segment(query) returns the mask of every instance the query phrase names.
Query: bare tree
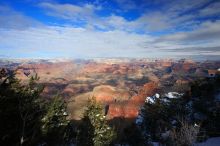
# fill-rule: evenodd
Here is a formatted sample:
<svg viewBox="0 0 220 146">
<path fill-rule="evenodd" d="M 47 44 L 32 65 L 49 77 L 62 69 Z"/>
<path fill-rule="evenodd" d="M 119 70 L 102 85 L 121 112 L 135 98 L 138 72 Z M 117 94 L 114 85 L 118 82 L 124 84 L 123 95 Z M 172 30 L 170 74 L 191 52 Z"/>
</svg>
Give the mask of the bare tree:
<svg viewBox="0 0 220 146">
<path fill-rule="evenodd" d="M 195 124 L 196 125 L 192 125 L 190 124 L 186 121 L 181 121 L 180 124 L 181 122 L 181 127 L 179 129 L 175 129 L 171 131 L 170 136 L 172 145 L 179 146 L 192 146 L 196 141 L 197 135 L 199 132 L 199 126 Z"/>
</svg>

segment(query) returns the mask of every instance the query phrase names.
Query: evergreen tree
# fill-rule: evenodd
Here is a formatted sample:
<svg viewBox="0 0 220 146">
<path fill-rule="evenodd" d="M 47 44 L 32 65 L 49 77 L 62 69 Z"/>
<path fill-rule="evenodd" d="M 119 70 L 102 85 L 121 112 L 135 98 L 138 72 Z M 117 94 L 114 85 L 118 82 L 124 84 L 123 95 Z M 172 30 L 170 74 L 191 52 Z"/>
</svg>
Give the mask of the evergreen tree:
<svg viewBox="0 0 220 146">
<path fill-rule="evenodd" d="M 214 78 L 207 78 L 199 80 L 196 81 L 192 83 L 191 87 L 191 91 L 193 103 L 192 105 L 194 112 L 195 113 L 200 116 L 193 117 L 196 122 L 201 123 L 201 129 L 204 129 L 206 132 L 208 136 L 219 136 L 220 134 L 220 112 L 219 99 L 216 99 L 216 97 L 220 92 L 220 77 L 218 76 Z"/>
<path fill-rule="evenodd" d="M 42 126 L 41 128 L 43 135 L 45 138 L 46 143 L 50 145 L 58 145 L 68 140 L 67 129 L 69 122 L 66 118 L 67 114 L 66 109 L 66 104 L 64 100 L 63 100 L 58 96 L 57 96 L 51 100 L 46 106 L 46 112 L 43 118 L 42 119 Z"/>
<path fill-rule="evenodd" d="M 173 125 L 173 121 L 177 121 L 181 118 L 186 119 L 189 113 L 188 109 L 187 108 L 187 100 L 183 99 L 185 98 L 172 99 L 168 99 L 164 97 L 161 97 L 157 99 L 156 98 L 154 103 L 150 103 L 146 102 L 143 109 L 144 124 L 144 128 L 145 126 L 148 134 L 149 133 L 150 134 L 152 139 L 157 141 L 161 139 L 161 134 L 167 131 L 172 129 Z"/>
<path fill-rule="evenodd" d="M 79 145 L 88 145 L 101 146 L 105 146 L 110 145 L 113 140 L 115 137 L 115 133 L 114 129 L 109 126 L 108 126 L 106 118 L 104 115 L 102 106 L 99 104 L 93 99 L 89 101 L 88 106 L 81 124 L 80 129 L 78 135 L 78 141 Z"/>
<path fill-rule="evenodd" d="M 14 72 L 3 69 L 0 72 L 0 145 L 32 145 L 36 145 L 40 143 L 49 141 L 48 137 L 48 133 L 50 133 L 50 131 L 54 131 L 58 139 L 58 131 L 56 131 L 57 127 L 55 126 L 59 123 L 66 123 L 64 117 L 58 112 L 57 119 L 55 119 L 52 113 L 57 113 L 57 111 L 63 111 L 64 103 L 57 99 L 54 99 L 51 103 L 44 98 L 43 99 L 40 95 L 43 90 L 43 87 L 36 83 L 40 79 L 37 75 L 33 77 L 30 77 L 28 84 L 22 84 L 19 80 L 15 78 Z M 47 135 L 44 140 L 41 137 Z M 41 120 L 46 118 L 46 121 Z M 45 128 L 47 129 L 45 133 Z"/>
<path fill-rule="evenodd" d="M 40 133 L 40 120 L 42 116 L 44 110 L 43 106 L 43 102 L 39 96 L 43 89 L 41 86 L 37 85 L 35 81 L 39 79 L 36 74 L 36 77 L 31 77 L 29 83 L 26 85 L 22 85 L 19 80 L 15 78 L 15 74 L 12 72 L 7 72 L 4 68 L 1 72 L 1 76 L 0 81 L 1 79 L 0 90 L 0 104 L 1 134 L 1 141 L 5 146 L 5 144 L 14 145 L 26 145 L 35 144 L 38 140 Z"/>
<path fill-rule="evenodd" d="M 153 137 L 150 137 L 154 140 L 159 140 L 160 136 L 161 133 L 165 131 L 168 127 L 170 127 L 169 119 L 168 114 L 168 105 L 158 99 L 157 98 L 155 104 L 147 103 L 144 106 L 144 110 L 143 112 L 145 120 L 145 126 L 148 133 Z"/>
</svg>

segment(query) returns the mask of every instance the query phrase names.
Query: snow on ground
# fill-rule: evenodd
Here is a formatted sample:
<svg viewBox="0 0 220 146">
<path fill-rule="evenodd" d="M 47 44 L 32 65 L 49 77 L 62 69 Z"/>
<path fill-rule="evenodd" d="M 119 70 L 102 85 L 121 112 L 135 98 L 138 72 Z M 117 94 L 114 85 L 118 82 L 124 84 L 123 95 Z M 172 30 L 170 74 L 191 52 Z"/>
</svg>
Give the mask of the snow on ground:
<svg viewBox="0 0 220 146">
<path fill-rule="evenodd" d="M 217 101 L 220 101 L 220 93 L 218 94 L 217 94 L 215 98 L 216 98 Z"/>
<path fill-rule="evenodd" d="M 147 97 L 145 101 L 145 102 L 153 104 L 154 102 L 155 104 L 155 99 L 154 101 L 153 97 Z"/>
<path fill-rule="evenodd" d="M 159 146 L 159 143 L 157 142 L 152 142 L 153 146 Z"/>
<path fill-rule="evenodd" d="M 144 118 L 140 115 L 137 116 L 139 117 L 137 117 L 135 122 L 137 125 L 141 125 L 143 122 Z"/>
<path fill-rule="evenodd" d="M 210 138 L 206 141 L 201 143 L 197 143 L 193 146 L 220 146 L 220 137 L 213 137 L 215 138 Z M 159 143 L 157 142 L 152 142 L 153 146 L 159 146 Z"/>
<path fill-rule="evenodd" d="M 220 137 L 213 137 L 215 138 L 210 138 L 206 141 L 201 143 L 196 143 L 195 146 L 220 146 Z"/>
<path fill-rule="evenodd" d="M 169 98 L 179 98 L 183 96 L 183 94 L 182 93 L 174 92 L 170 92 L 164 95 Z"/>
</svg>

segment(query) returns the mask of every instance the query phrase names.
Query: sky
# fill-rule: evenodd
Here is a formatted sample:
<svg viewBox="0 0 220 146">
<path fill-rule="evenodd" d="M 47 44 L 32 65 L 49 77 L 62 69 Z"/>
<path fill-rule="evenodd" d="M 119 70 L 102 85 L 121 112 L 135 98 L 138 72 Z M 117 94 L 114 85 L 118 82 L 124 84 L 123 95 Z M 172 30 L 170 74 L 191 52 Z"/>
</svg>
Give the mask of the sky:
<svg viewBox="0 0 220 146">
<path fill-rule="evenodd" d="M 220 59 L 220 0 L 96 0 L 92 1 L 84 0 L 0 0 L 0 58 L 91 58 L 120 57 L 143 58 L 181 58 Z"/>
</svg>

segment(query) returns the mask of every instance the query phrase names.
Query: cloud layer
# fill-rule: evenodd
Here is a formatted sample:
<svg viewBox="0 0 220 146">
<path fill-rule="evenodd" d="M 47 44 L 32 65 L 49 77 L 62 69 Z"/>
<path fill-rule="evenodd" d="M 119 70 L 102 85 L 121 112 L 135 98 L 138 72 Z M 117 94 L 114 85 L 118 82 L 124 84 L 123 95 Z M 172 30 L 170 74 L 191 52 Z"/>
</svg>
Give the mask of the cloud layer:
<svg viewBox="0 0 220 146">
<path fill-rule="evenodd" d="M 194 56 L 198 55 L 203 56 L 220 56 L 220 12 L 218 8 L 220 4 L 218 1 L 197 0 L 173 1 L 154 0 L 152 1 L 140 0 L 140 2 L 117 0 L 113 1 L 118 7 L 113 7 L 107 3 L 103 3 L 98 0 L 92 3 L 78 3 L 80 4 L 54 2 L 48 1 L 35 3 L 34 7 L 42 12 L 41 15 L 45 17 L 44 21 L 40 21 L 31 16 L 27 16 L 25 12 L 18 11 L 9 6 L 0 6 L 0 55 L 6 55 L 14 57 L 45 57 L 43 58 L 60 57 L 88 58 L 97 57 L 149 57 L 153 58 L 164 57 L 180 57 L 183 53 L 188 56 Z M 49 18 L 57 20 L 57 24 L 49 24 L 44 22 Z M 134 17 L 130 14 L 134 12 L 138 14 Z"/>
</svg>

